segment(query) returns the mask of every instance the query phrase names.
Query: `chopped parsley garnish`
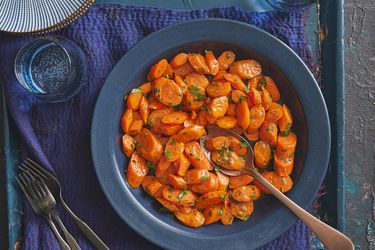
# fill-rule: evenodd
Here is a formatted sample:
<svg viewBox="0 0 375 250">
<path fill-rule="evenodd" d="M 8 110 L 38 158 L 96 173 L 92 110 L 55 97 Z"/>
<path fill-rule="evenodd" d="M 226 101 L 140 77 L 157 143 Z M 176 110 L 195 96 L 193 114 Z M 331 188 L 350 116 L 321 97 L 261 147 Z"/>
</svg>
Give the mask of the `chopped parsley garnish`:
<svg viewBox="0 0 375 250">
<path fill-rule="evenodd" d="M 128 95 L 125 95 L 123 99 L 124 99 L 125 102 L 127 99 Z"/>
<path fill-rule="evenodd" d="M 183 135 L 188 135 L 189 133 L 185 131 L 184 133 L 183 131 Z"/>
<path fill-rule="evenodd" d="M 199 67 L 195 66 L 192 67 L 197 71 L 199 70 Z"/>
<path fill-rule="evenodd" d="M 265 88 L 266 82 L 264 79 L 260 79 L 259 81 L 258 79 L 258 87 L 262 90 Z"/>
<path fill-rule="evenodd" d="M 249 87 L 245 87 L 244 90 L 245 93 L 249 93 L 250 89 Z"/>
<path fill-rule="evenodd" d="M 228 102 L 229 104 L 233 103 L 232 97 L 229 95 L 227 96 Z"/>
<path fill-rule="evenodd" d="M 185 189 L 184 189 L 182 190 L 181 191 L 181 192 L 178 196 L 178 201 L 181 203 L 182 198 L 190 191 Z"/>
<path fill-rule="evenodd" d="M 223 214 L 223 210 L 221 208 L 218 212 L 219 215 L 222 215 Z"/>
<path fill-rule="evenodd" d="M 226 57 L 227 59 L 231 58 L 231 53 L 229 52 L 226 53 Z"/>
<path fill-rule="evenodd" d="M 202 110 L 209 111 L 209 109 L 206 103 L 204 103 L 202 107 L 201 106 L 199 110 Z"/>
<path fill-rule="evenodd" d="M 154 168 L 156 165 L 156 164 L 150 161 L 147 161 L 146 164 L 146 166 L 150 168 Z"/>
<path fill-rule="evenodd" d="M 151 119 L 148 118 L 146 124 L 148 126 L 152 126 L 152 122 Z"/>
<path fill-rule="evenodd" d="M 289 134 L 289 130 L 285 130 L 281 132 L 282 136 L 288 136 Z"/>
<path fill-rule="evenodd" d="M 249 216 L 245 216 L 247 217 L 244 217 L 243 221 L 247 221 L 249 218 Z"/>
<path fill-rule="evenodd" d="M 221 199 L 225 199 L 225 194 L 221 194 L 219 195 Z"/>
<path fill-rule="evenodd" d="M 204 50 L 204 53 L 208 53 L 209 52 L 206 48 L 206 50 Z"/>
<path fill-rule="evenodd" d="M 167 159 L 171 159 L 171 153 L 169 151 L 165 150 L 164 152 L 164 156 L 165 155 Z"/>
<path fill-rule="evenodd" d="M 250 119 L 254 119 L 256 117 L 254 115 L 250 115 Z"/>
<path fill-rule="evenodd" d="M 281 180 L 284 185 L 286 184 L 286 181 L 284 177 L 282 177 Z"/>
<path fill-rule="evenodd" d="M 291 126 L 291 124 L 289 123 L 286 125 L 286 129 L 289 130 Z"/>
<path fill-rule="evenodd" d="M 169 79 L 169 75 L 168 74 L 165 74 L 162 76 L 166 78 Z"/>
<path fill-rule="evenodd" d="M 173 141 L 172 139 L 169 143 L 170 145 L 174 145 L 175 143 L 174 139 Z"/>
<path fill-rule="evenodd" d="M 160 89 L 158 88 L 154 88 L 153 92 L 156 93 L 160 92 Z"/>
<path fill-rule="evenodd" d="M 288 156 L 290 157 L 294 157 L 295 156 L 295 152 L 293 152 Z"/>
<path fill-rule="evenodd" d="M 241 146 L 245 148 L 248 148 L 248 145 L 245 141 L 241 140 L 240 143 Z"/>
<path fill-rule="evenodd" d="M 209 175 L 208 174 L 204 174 L 206 175 L 201 176 L 201 181 L 204 182 L 208 180 L 209 179 Z"/>
<path fill-rule="evenodd" d="M 150 95 L 150 93 L 146 93 L 148 94 L 144 94 L 145 98 L 148 99 Z"/>
<path fill-rule="evenodd" d="M 237 103 L 238 103 L 238 104 L 242 102 L 242 100 L 246 98 L 245 96 L 240 96 L 240 97 Z"/>
<path fill-rule="evenodd" d="M 183 95 L 182 91 L 179 95 L 179 96 L 183 96 Z"/>
</svg>

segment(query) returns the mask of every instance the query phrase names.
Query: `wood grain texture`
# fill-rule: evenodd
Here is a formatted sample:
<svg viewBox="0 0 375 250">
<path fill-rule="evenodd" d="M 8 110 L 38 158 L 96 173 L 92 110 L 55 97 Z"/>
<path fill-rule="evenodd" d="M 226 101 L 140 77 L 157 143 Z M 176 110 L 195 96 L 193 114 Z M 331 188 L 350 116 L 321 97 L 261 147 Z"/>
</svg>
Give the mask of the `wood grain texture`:
<svg viewBox="0 0 375 250">
<path fill-rule="evenodd" d="M 347 0 L 345 3 L 345 98 L 346 102 L 345 107 L 345 140 L 346 156 L 344 185 L 345 189 L 345 233 L 351 237 L 358 249 L 375 249 L 375 145 L 375 0 Z"/>
</svg>

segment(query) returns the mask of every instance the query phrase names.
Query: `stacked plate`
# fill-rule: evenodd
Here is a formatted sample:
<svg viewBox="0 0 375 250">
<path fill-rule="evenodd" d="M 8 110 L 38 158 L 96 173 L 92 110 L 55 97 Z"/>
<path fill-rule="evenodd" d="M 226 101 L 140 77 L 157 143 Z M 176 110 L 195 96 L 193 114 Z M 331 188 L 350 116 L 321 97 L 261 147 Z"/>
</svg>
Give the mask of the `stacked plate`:
<svg viewBox="0 0 375 250">
<path fill-rule="evenodd" d="M 81 16 L 92 6 L 95 0 L 15 0 L 0 0 L 0 31 L 15 33 L 43 33 L 49 31 L 54 31 L 63 28 L 79 18 Z"/>
</svg>

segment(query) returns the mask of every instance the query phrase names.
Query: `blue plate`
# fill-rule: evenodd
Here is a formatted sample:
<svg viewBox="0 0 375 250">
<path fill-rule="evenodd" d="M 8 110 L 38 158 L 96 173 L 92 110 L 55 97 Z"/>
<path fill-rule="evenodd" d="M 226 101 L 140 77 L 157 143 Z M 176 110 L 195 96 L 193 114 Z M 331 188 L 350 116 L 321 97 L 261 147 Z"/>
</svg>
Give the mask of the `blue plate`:
<svg viewBox="0 0 375 250">
<path fill-rule="evenodd" d="M 326 106 L 319 88 L 311 73 L 299 57 L 286 45 L 271 35 L 253 26 L 234 21 L 219 19 L 200 19 L 178 24 L 153 33 L 142 40 L 119 61 L 107 79 L 99 95 L 93 117 L 91 136 L 92 154 L 96 172 L 101 185 L 110 203 L 124 221 L 145 238 L 160 246 L 171 249 L 254 249 L 274 239 L 296 223 L 296 217 L 271 195 L 256 201 L 253 215 L 245 222 L 235 221 L 230 227 L 217 223 L 195 229 L 183 226 L 170 215 L 158 212 L 159 205 L 140 189 L 132 189 L 127 183 L 124 172 L 128 162 L 121 149 L 121 135 L 120 121 L 124 110 L 123 97 L 132 89 L 145 82 L 145 77 L 150 67 L 161 58 L 170 58 L 181 51 L 190 52 L 202 52 L 206 49 L 213 50 L 216 55 L 225 50 L 233 50 L 239 58 L 254 58 L 262 64 L 265 74 L 271 75 L 278 84 L 283 100 L 291 109 L 294 120 L 293 129 L 298 137 L 298 141 L 293 175 L 294 185 L 288 196 L 304 208 L 309 208 L 324 178 L 328 163 L 331 143 L 330 126 Z"/>
</svg>

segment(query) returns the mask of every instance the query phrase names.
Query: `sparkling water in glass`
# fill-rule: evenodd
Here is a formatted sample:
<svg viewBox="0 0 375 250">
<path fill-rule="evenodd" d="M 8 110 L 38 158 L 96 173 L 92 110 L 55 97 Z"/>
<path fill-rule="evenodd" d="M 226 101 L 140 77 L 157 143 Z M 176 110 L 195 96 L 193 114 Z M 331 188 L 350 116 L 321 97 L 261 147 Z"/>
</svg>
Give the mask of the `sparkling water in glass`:
<svg viewBox="0 0 375 250">
<path fill-rule="evenodd" d="M 299 7 L 307 6 L 308 5 L 316 2 L 316 0 L 266 0 L 270 6 L 271 5 L 274 9 L 285 11 L 288 11 L 292 9 L 292 8 Z"/>
<path fill-rule="evenodd" d="M 17 78 L 22 86 L 31 93 L 41 98 L 52 101 L 63 101 L 76 94 L 87 81 L 88 65 L 86 56 L 80 47 L 75 43 L 68 39 L 60 37 L 43 37 L 35 40 L 21 49 L 16 56 L 15 65 L 15 73 Z"/>
</svg>

